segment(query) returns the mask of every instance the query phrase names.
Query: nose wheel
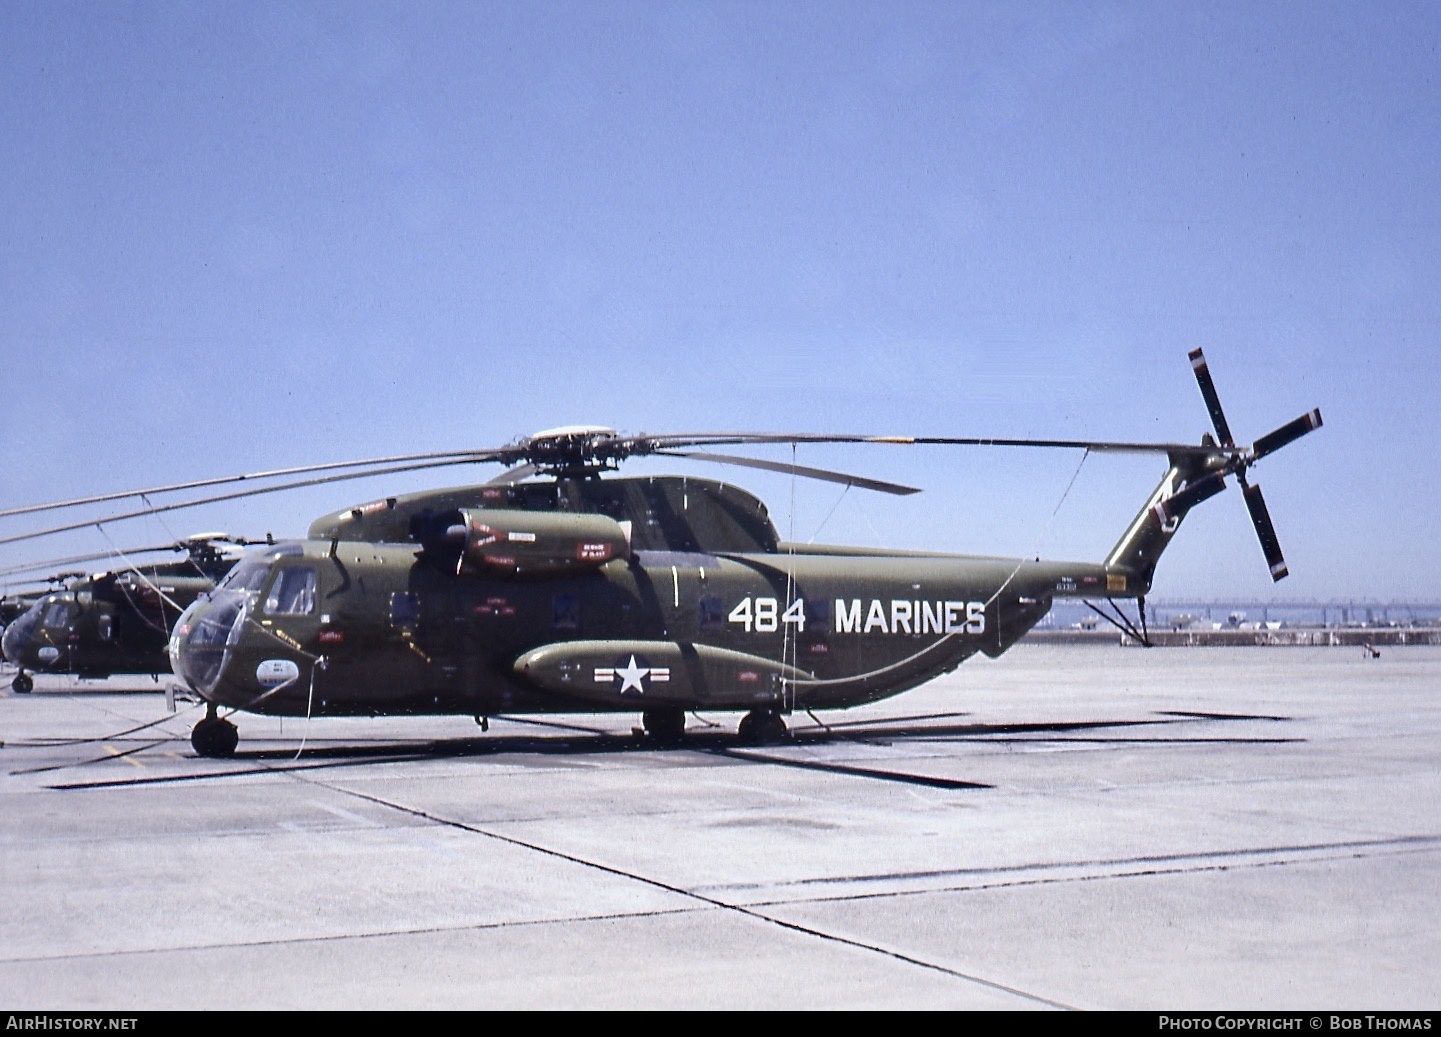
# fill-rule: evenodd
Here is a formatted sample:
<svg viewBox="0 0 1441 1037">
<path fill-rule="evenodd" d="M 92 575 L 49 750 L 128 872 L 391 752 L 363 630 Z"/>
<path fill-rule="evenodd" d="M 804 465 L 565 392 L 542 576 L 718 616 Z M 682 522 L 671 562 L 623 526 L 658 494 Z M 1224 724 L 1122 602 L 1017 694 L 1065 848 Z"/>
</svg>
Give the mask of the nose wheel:
<svg viewBox="0 0 1441 1037">
<path fill-rule="evenodd" d="M 192 746 L 198 756 L 212 758 L 227 758 L 233 755 L 238 743 L 238 730 L 234 724 L 227 720 L 219 718 L 212 706 L 204 719 L 196 723 L 191 734 Z"/>
<path fill-rule="evenodd" d="M 739 738 L 742 743 L 754 745 L 772 744 L 786 740 L 789 736 L 788 728 L 782 716 L 774 710 L 762 709 L 755 709 L 746 714 L 740 722 L 738 732 Z"/>
<path fill-rule="evenodd" d="M 14 678 L 11 683 L 12 691 L 18 694 L 25 694 L 30 693 L 33 689 L 33 681 L 30 675 L 21 670 Z"/>
</svg>

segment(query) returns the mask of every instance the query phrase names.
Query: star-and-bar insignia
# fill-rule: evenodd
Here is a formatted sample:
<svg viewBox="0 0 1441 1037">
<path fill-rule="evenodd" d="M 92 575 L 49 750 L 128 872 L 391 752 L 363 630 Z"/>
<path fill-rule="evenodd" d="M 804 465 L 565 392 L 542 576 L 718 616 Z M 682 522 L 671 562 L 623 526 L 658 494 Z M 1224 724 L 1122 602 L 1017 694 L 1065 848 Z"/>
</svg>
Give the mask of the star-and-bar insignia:
<svg viewBox="0 0 1441 1037">
<path fill-rule="evenodd" d="M 653 683 L 670 681 L 670 671 L 669 667 L 650 667 L 643 658 L 638 661 L 635 654 L 630 654 L 628 661 L 618 660 L 614 667 L 596 667 L 594 671 L 594 679 L 596 683 L 620 682 L 618 692 L 623 695 L 632 691 L 636 694 L 644 694 L 646 689 L 644 682 L 648 679 Z"/>
</svg>

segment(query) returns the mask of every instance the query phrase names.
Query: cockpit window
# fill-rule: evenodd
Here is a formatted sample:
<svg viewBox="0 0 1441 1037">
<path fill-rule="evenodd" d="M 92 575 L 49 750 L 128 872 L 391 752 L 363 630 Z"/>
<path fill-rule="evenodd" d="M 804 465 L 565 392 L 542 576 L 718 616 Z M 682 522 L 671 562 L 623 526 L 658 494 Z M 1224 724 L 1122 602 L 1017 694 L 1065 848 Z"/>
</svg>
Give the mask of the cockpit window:
<svg viewBox="0 0 1441 1037">
<path fill-rule="evenodd" d="M 72 604 L 64 600 L 59 600 L 51 603 L 47 608 L 42 619 L 42 626 L 52 629 L 68 627 L 73 611 Z"/>
<path fill-rule="evenodd" d="M 315 596 L 317 577 L 315 569 L 308 567 L 287 567 L 277 573 L 265 602 L 264 611 L 270 614 L 300 615 L 313 613 L 315 606 Z"/>
</svg>

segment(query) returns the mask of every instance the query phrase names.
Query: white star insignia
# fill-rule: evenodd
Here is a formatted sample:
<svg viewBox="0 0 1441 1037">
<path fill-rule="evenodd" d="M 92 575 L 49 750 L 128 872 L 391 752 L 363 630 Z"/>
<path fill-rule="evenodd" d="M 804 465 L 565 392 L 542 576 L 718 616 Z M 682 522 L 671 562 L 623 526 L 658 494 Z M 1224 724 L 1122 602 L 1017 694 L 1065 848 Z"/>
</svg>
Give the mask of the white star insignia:
<svg viewBox="0 0 1441 1037">
<path fill-rule="evenodd" d="M 614 674 L 623 681 L 619 690 L 622 695 L 629 689 L 633 688 L 640 693 L 644 693 L 644 688 L 641 680 L 650 673 L 649 668 L 637 666 L 635 654 L 631 654 L 627 667 L 621 668 L 616 668 Z"/>
</svg>

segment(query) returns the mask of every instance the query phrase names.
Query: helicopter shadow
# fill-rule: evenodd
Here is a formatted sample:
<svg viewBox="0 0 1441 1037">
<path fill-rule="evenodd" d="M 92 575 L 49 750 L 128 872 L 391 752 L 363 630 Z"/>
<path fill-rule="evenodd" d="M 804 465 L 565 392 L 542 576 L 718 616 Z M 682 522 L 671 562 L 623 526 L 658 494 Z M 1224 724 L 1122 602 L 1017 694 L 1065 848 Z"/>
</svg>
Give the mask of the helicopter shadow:
<svg viewBox="0 0 1441 1037">
<path fill-rule="evenodd" d="M 58 696 L 71 697 L 131 697 L 145 695 L 164 695 L 164 688 L 157 685 L 142 685 L 114 686 L 102 679 L 93 686 L 78 684 L 59 687 L 47 687 L 38 685 L 28 694 L 33 698 Z"/>
<path fill-rule="evenodd" d="M 742 740 L 735 731 L 721 727 L 691 729 L 677 742 L 659 742 L 637 729 L 625 732 L 529 720 L 553 733 L 496 733 L 460 738 L 356 743 L 351 740 L 304 741 L 298 746 L 265 746 L 241 750 L 222 762 L 224 769 L 185 774 L 57 784 L 50 788 L 71 789 L 210 781 L 268 773 L 332 771 L 416 762 L 514 757 L 545 758 L 619 757 L 636 754 L 704 753 L 748 763 L 765 764 L 951 790 L 984 790 L 989 784 L 840 761 L 819 759 L 787 750 L 852 745 L 886 746 L 911 742 L 1084 742 L 1096 744 L 1273 744 L 1304 739 L 1227 734 L 1171 735 L 1169 729 L 1180 724 L 1279 722 L 1286 717 L 1234 714 L 1195 714 L 1170 712 L 1139 719 L 1014 723 L 990 723 L 968 720 L 968 713 L 940 713 L 797 728 L 782 742 L 759 745 Z"/>
</svg>

